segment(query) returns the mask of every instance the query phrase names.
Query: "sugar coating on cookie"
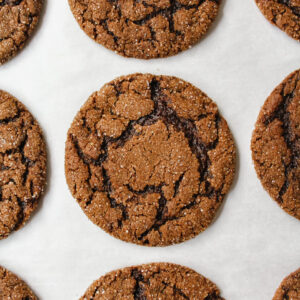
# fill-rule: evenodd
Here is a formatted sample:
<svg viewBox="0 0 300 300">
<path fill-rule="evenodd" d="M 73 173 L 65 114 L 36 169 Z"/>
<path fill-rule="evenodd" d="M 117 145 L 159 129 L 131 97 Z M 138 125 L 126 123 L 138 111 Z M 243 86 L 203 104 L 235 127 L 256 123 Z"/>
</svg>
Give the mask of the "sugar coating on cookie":
<svg viewBox="0 0 300 300">
<path fill-rule="evenodd" d="M 18 51 L 22 49 L 35 28 L 39 19 L 42 7 L 43 0 L 0 0 L 0 65 L 4 63 L 11 58 L 16 55 Z"/>
<path fill-rule="evenodd" d="M 14 274 L 11 272 L 0 266 L 0 299 L 6 300 L 10 299 L 15 300 L 37 300 L 37 298 L 31 290 L 24 281 L 23 281 Z"/>
<path fill-rule="evenodd" d="M 142 1 L 130 0 L 69 0 L 70 6 L 76 20 L 84 31 L 97 42 L 123 56 L 147 59 L 152 58 L 171 56 L 190 47 L 198 41 L 207 32 L 217 15 L 221 0 L 146 0 Z"/>
<path fill-rule="evenodd" d="M 202 92 L 192 85 L 175 77 L 159 76 L 148 74 L 133 74 L 128 76 L 121 77 L 107 84 L 97 92 L 92 94 L 76 116 L 68 132 L 66 145 L 65 164 L 66 177 L 70 190 L 88 217 L 96 224 L 112 235 L 125 241 L 152 246 L 163 246 L 181 242 L 193 237 L 207 228 L 213 219 L 232 183 L 235 169 L 235 148 L 232 136 L 226 122 L 219 113 L 216 105 Z"/>
<path fill-rule="evenodd" d="M 287 212 L 300 220 L 300 69 L 290 74 L 279 86 L 278 85 L 265 102 L 259 114 L 253 133 L 251 146 L 254 165 L 258 176 L 264 187 L 275 201 Z"/>
<path fill-rule="evenodd" d="M 282 281 L 273 298 L 273 300 L 296 300 L 300 299 L 300 269 L 298 269 L 298 270 L 292 273 Z"/>
<path fill-rule="evenodd" d="M 32 214 L 36 208 L 45 186 L 46 182 L 46 148 L 41 129 L 36 121 L 24 105 L 11 95 L 5 92 L 0 90 L 0 239 L 5 239 L 8 235 L 22 227 Z"/>
<path fill-rule="evenodd" d="M 153 263 L 130 267 L 113 271 L 101 277 L 90 286 L 86 292 L 79 300 L 87 300 L 91 299 L 95 300 L 132 299 L 160 299 L 164 300 L 171 299 L 186 299 L 209 300 L 225 300 L 220 296 L 220 292 L 216 285 L 208 279 L 189 268 L 174 264 L 168 263 Z"/>
<path fill-rule="evenodd" d="M 259 8 L 263 14 L 271 23 L 287 33 L 288 35 L 297 40 L 300 41 L 300 0 L 255 0 Z"/>
</svg>

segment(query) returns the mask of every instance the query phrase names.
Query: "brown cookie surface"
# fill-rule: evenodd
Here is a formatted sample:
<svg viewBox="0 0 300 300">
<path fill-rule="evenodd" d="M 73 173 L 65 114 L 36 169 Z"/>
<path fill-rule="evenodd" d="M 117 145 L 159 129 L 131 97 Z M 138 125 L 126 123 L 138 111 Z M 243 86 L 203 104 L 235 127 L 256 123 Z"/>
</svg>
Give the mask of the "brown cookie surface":
<svg viewBox="0 0 300 300">
<path fill-rule="evenodd" d="M 82 29 L 92 38 L 97 42 L 123 56 L 141 58 L 145 59 L 170 56 L 188 48 L 197 42 L 207 31 L 213 22 L 217 15 L 221 0 L 146 0 L 142 1 L 130 0 L 69 0 L 70 7 L 77 21 Z"/>
<path fill-rule="evenodd" d="M 39 19 L 42 7 L 43 0 L 0 0 L 0 64 L 2 64 L 17 54 L 17 52 L 23 48 L 26 42 L 32 33 Z"/>
<path fill-rule="evenodd" d="M 5 92 L 0 90 L 0 190 L 0 239 L 6 238 L 11 233 L 22 227 L 29 218 L 37 206 L 46 182 L 46 148 L 40 127 L 28 110 L 17 99 Z"/>
<path fill-rule="evenodd" d="M 300 0 L 255 0 L 259 8 L 263 14 L 270 22 L 278 27 L 282 30 L 286 32 L 288 35 L 297 40 L 300 41 Z"/>
<path fill-rule="evenodd" d="M 70 190 L 88 217 L 96 224 L 112 235 L 125 241 L 152 246 L 163 246 L 181 242 L 193 237 L 207 228 L 212 221 L 233 180 L 235 168 L 235 148 L 232 136 L 226 122 L 220 115 L 216 106 L 207 96 L 194 86 L 178 78 L 166 76 L 156 76 L 149 74 L 132 74 L 117 79 L 107 84 L 99 91 L 92 94 L 76 116 L 68 132 L 66 145 L 65 164 L 66 177 Z"/>
<path fill-rule="evenodd" d="M 214 283 L 191 269 L 179 265 L 168 263 L 153 263 L 130 267 L 113 271 L 103 276 L 92 284 L 80 299 L 81 300 L 91 299 L 95 300 L 99 299 L 144 299 L 142 300 L 158 299 L 165 300 L 170 299 L 174 299 L 178 300 L 183 299 L 212 300 L 225 300 L 220 295 L 220 291 Z"/>
<path fill-rule="evenodd" d="M 283 280 L 280 286 L 277 290 L 273 298 L 273 300 L 299 300 L 300 298 L 300 269 L 298 269 L 298 270 L 294 272 L 287 277 Z"/>
<path fill-rule="evenodd" d="M 0 299 L 5 300 L 11 299 L 14 300 L 37 300 L 37 298 L 25 282 L 24 282 L 14 274 L 4 268 L 0 266 Z"/>
<path fill-rule="evenodd" d="M 287 212 L 300 220 L 300 69 L 291 74 L 273 91 L 264 104 L 259 114 L 253 134 L 251 147 L 253 160 L 257 174 L 264 187 L 275 201 Z"/>
</svg>

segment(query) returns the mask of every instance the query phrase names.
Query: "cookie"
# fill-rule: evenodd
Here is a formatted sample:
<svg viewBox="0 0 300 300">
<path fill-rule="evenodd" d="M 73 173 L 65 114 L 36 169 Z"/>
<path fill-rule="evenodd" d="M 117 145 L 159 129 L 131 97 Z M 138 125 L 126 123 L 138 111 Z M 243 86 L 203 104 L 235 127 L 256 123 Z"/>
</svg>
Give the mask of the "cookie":
<svg viewBox="0 0 300 300">
<path fill-rule="evenodd" d="M 156 76 L 149 74 L 132 74 L 117 79 L 107 84 L 97 92 L 93 93 L 76 116 L 68 132 L 66 144 L 65 165 L 66 179 L 72 194 L 76 199 L 87 216 L 96 224 L 112 235 L 125 241 L 150 246 L 163 246 L 182 242 L 193 237 L 207 228 L 213 219 L 232 183 L 235 169 L 235 148 L 232 136 L 226 122 L 219 113 L 216 104 L 197 88 L 179 78 L 164 76 Z"/>
<path fill-rule="evenodd" d="M 46 148 L 41 129 L 36 121 L 27 109 L 15 98 L 4 91 L 0 91 L 0 189 L 0 239 L 5 239 L 8 235 L 22 227 L 36 209 L 41 195 L 45 186 L 46 180 Z"/>
<path fill-rule="evenodd" d="M 203 37 L 217 16 L 221 0 L 164 0 L 160 1 L 152 0 L 139 1 L 133 0 L 68 0 L 74 16 L 82 29 L 93 39 L 107 48 L 123 56 L 147 59 L 154 58 L 171 56 L 190 47 Z"/>
<path fill-rule="evenodd" d="M 4 268 L 0 266 L 0 299 L 26 300 L 37 300 L 37 298 L 25 282 L 24 282 L 14 274 Z"/>
<path fill-rule="evenodd" d="M 113 271 L 103 276 L 96 281 L 89 287 L 84 296 L 79 299 L 84 300 L 91 299 L 96 300 L 101 299 L 105 300 L 120 299 L 160 299 L 164 300 L 171 299 L 186 299 L 209 300 L 225 300 L 220 295 L 220 291 L 214 283 L 191 269 L 179 265 L 168 263 L 153 263 L 130 267 Z"/>
<path fill-rule="evenodd" d="M 277 290 L 273 298 L 273 300 L 296 300 L 300 299 L 300 269 L 298 269 L 298 270 L 291 274 L 283 280 L 280 286 Z"/>
<path fill-rule="evenodd" d="M 300 69 L 291 74 L 278 86 L 275 89 L 267 99 L 260 112 L 253 133 L 251 146 L 252 152 L 252 156 L 257 174 L 263 186 L 274 200 L 287 212 L 300 220 Z"/>
<path fill-rule="evenodd" d="M 0 64 L 2 64 L 17 54 L 17 52 L 23 48 L 26 42 L 31 35 L 35 28 L 39 19 L 42 7 L 43 0 L 0 0 Z"/>
<path fill-rule="evenodd" d="M 259 8 L 263 14 L 271 23 L 287 33 L 288 35 L 297 40 L 300 41 L 300 0 L 255 0 Z"/>
</svg>

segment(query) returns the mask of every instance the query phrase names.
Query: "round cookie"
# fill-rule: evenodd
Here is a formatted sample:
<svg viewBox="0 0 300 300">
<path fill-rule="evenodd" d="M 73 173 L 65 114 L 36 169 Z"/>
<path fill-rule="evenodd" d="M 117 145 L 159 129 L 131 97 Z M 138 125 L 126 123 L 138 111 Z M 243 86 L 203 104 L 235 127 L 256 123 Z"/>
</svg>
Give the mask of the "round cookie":
<svg viewBox="0 0 300 300">
<path fill-rule="evenodd" d="M 139 1 L 133 0 L 68 0 L 74 16 L 82 29 L 92 38 L 97 42 L 123 56 L 147 59 L 161 57 L 165 57 L 173 55 L 190 47 L 203 37 L 213 22 L 217 15 L 221 0 L 164 0 L 160 1 L 152 0 Z"/>
<path fill-rule="evenodd" d="M 36 208 L 46 183 L 46 149 L 41 129 L 36 121 L 24 105 L 12 96 L 5 92 L 0 90 L 0 188 L 0 239 L 5 239 L 8 235 L 22 227 L 29 218 Z"/>
<path fill-rule="evenodd" d="M 287 212 L 300 220 L 300 69 L 291 74 L 278 86 L 275 89 L 267 99 L 260 112 L 253 133 L 251 146 L 252 152 L 252 156 L 257 174 L 263 186 L 274 200 Z"/>
<path fill-rule="evenodd" d="M 118 299 L 162 299 L 160 300 L 175 299 L 220 300 L 225 300 L 220 296 L 220 292 L 216 285 L 206 278 L 189 268 L 174 264 L 168 263 L 153 263 L 130 267 L 113 271 L 101 277 L 90 286 L 84 295 L 79 300 L 93 299 L 98 300 L 103 299 L 107 300 Z"/>
<path fill-rule="evenodd" d="M 294 272 L 287 277 L 283 280 L 280 286 L 277 290 L 273 298 L 273 300 L 288 300 L 288 299 L 292 300 L 296 300 L 300 299 L 300 269 L 298 269 L 298 270 Z"/>
<path fill-rule="evenodd" d="M 300 41 L 300 0 L 255 0 L 259 8 L 263 14 L 271 23 L 287 33 L 288 35 L 297 40 Z"/>
<path fill-rule="evenodd" d="M 112 235 L 125 241 L 151 246 L 163 246 L 182 242 L 195 236 L 206 229 L 212 221 L 233 181 L 235 168 L 235 148 L 233 139 L 226 122 L 219 113 L 216 105 L 201 91 L 189 83 L 174 77 L 145 74 L 132 74 L 117 79 L 107 84 L 97 92 L 93 93 L 76 116 L 68 132 L 66 144 L 65 164 L 66 178 L 72 194 L 88 217 L 96 224 Z"/>
<path fill-rule="evenodd" d="M 22 49 L 35 28 L 40 16 L 43 0 L 0 0 L 0 65 L 2 64 L 17 54 L 18 51 Z"/>
<path fill-rule="evenodd" d="M 14 274 L 4 268 L 0 266 L 0 299 L 27 300 L 37 300 L 37 298 L 31 290 L 24 281 L 23 281 Z"/>
</svg>

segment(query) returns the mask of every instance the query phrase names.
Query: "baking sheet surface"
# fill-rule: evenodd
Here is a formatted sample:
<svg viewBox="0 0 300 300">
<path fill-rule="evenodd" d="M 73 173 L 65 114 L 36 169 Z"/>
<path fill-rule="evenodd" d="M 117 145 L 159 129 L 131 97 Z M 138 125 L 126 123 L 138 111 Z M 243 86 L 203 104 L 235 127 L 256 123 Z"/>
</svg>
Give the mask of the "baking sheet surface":
<svg viewBox="0 0 300 300">
<path fill-rule="evenodd" d="M 283 277 L 300 267 L 300 222 L 282 211 L 263 189 L 254 171 L 249 148 L 252 130 L 260 108 L 268 95 L 288 74 L 300 67 L 300 44 L 266 21 L 256 6 L 254 0 L 224 0 L 218 19 L 209 34 L 199 43 L 189 50 L 174 57 L 147 61 L 123 58 L 95 43 L 80 29 L 71 13 L 66 0 L 47 0 L 41 24 L 27 47 L 15 58 L 0 68 L 0 88 L 10 92 L 25 104 L 37 119 L 44 130 L 49 152 L 49 174 L 48 187 L 40 208 L 29 223 L 21 230 L 11 235 L 8 239 L 0 241 L 0 264 L 21 276 L 42 300 L 78 299 L 95 279 L 109 271 L 126 266 L 156 261 L 167 261 L 185 265 L 208 277 L 218 285 L 227 300 L 270 300 Z M 125 243 L 110 236 L 89 221 L 69 192 L 64 178 L 64 144 L 69 126 L 76 113 L 91 93 L 99 89 L 102 85 L 118 76 L 135 72 L 148 72 L 158 74 L 175 75 L 194 84 L 205 92 L 217 103 L 222 114 L 227 120 L 235 138 L 238 150 L 238 160 L 236 180 L 217 219 L 211 227 L 194 239 L 181 244 L 164 248 L 148 248 Z"/>
</svg>

